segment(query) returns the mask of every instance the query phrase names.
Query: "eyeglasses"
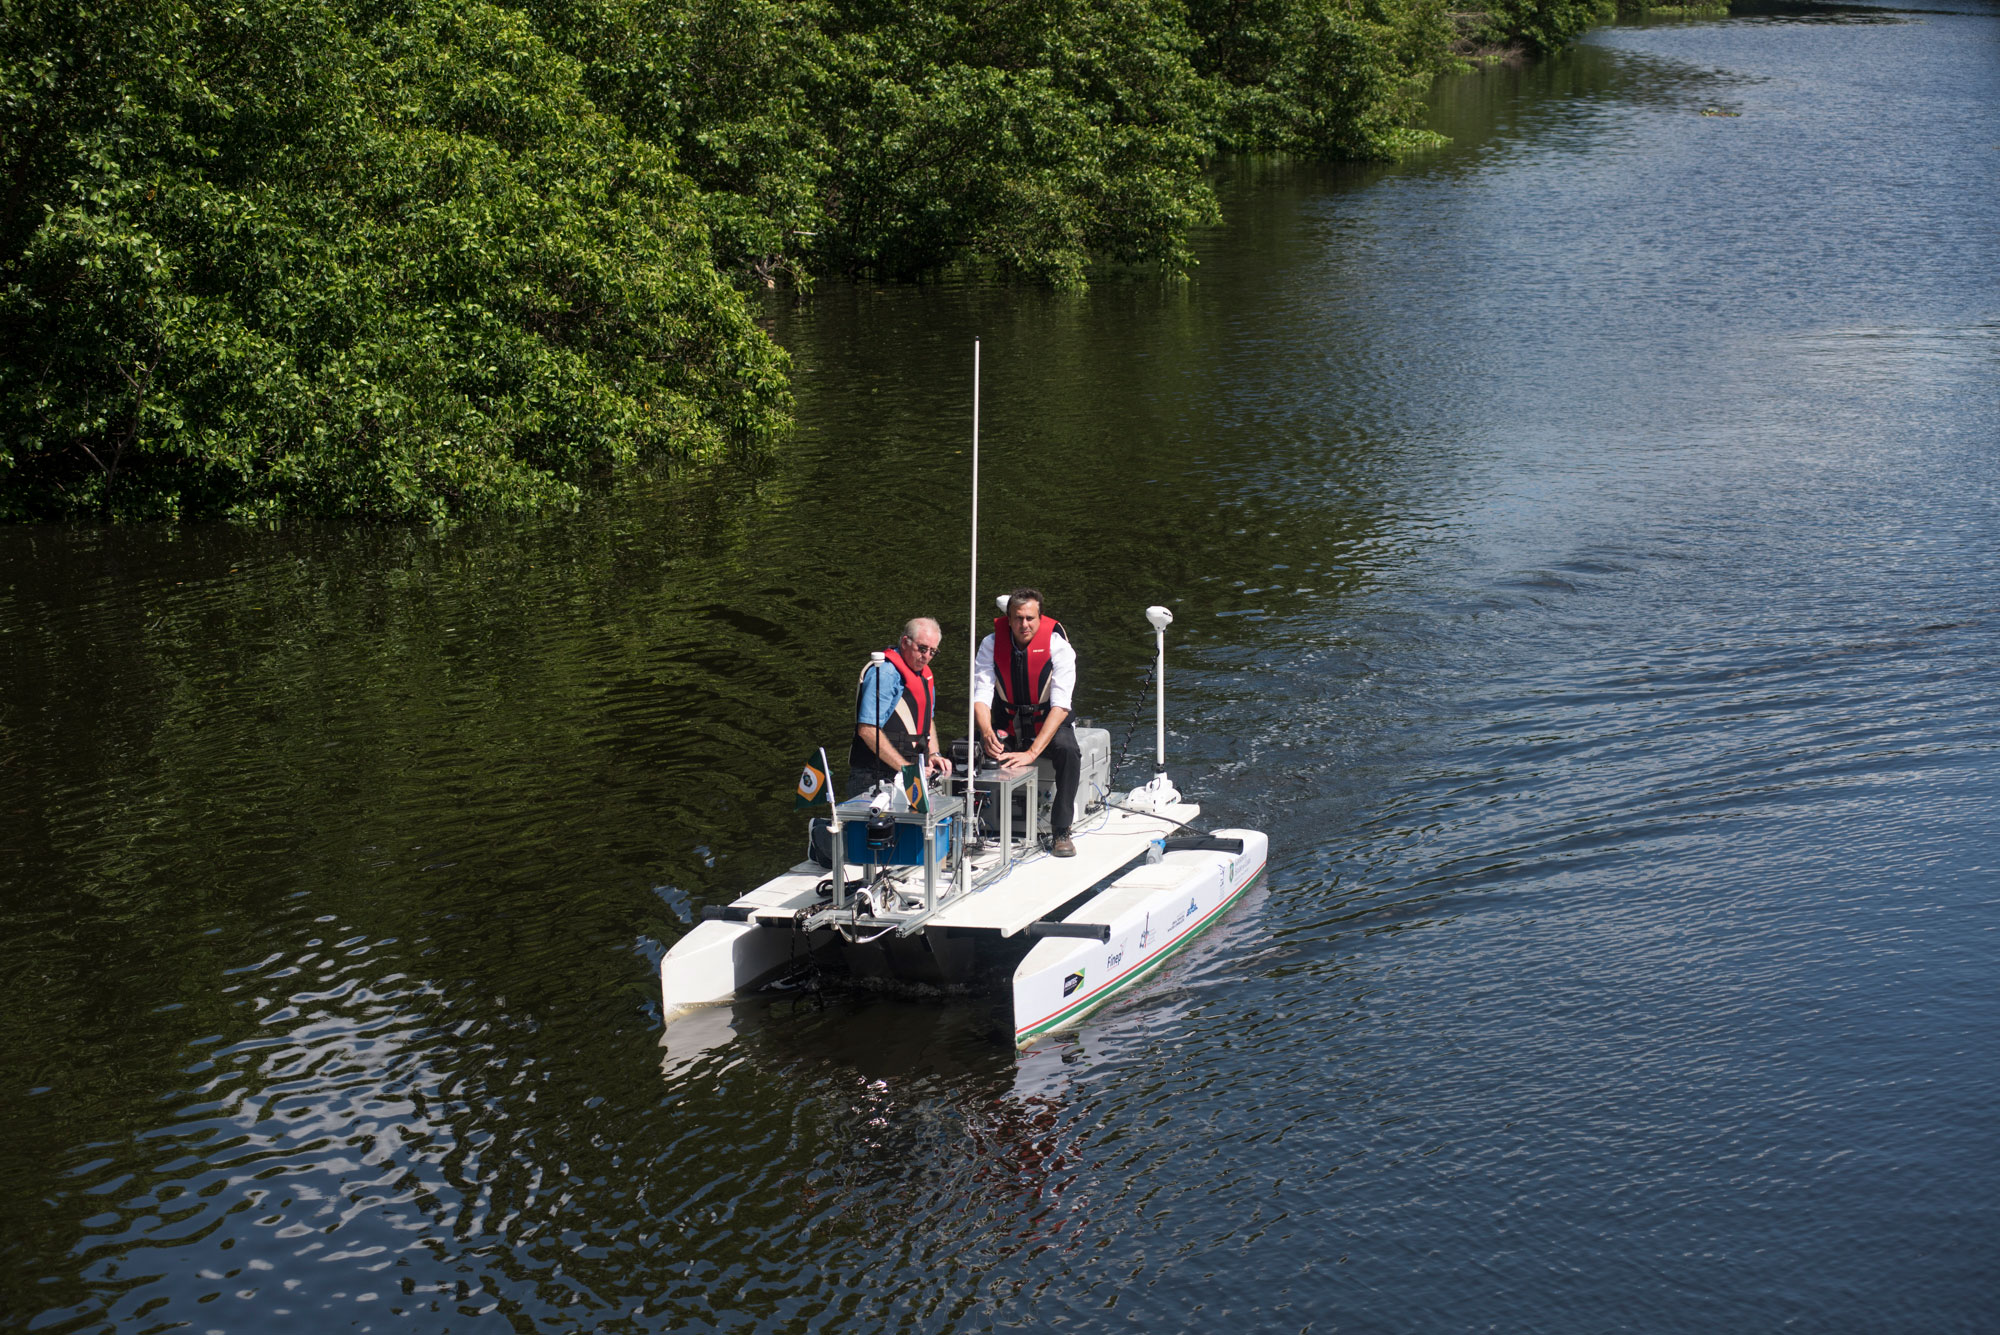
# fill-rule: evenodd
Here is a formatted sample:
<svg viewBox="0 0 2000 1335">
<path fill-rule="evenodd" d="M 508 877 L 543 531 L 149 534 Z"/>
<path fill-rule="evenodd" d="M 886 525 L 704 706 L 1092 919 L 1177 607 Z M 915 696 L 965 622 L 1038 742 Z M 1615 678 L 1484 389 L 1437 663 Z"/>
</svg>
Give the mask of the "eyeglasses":
<svg viewBox="0 0 2000 1335">
<path fill-rule="evenodd" d="M 909 645 L 912 652 L 921 654 L 927 657 L 935 654 L 939 646 L 935 645 L 926 645 L 910 640 Z"/>
</svg>

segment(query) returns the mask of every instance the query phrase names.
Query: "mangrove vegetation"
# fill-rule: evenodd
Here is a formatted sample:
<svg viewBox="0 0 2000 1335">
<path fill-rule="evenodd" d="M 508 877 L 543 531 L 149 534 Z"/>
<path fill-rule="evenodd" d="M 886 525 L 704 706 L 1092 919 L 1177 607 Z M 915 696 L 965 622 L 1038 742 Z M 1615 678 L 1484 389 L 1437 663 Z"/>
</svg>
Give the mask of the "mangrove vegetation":
<svg viewBox="0 0 2000 1335">
<path fill-rule="evenodd" d="M 394 0 L 2 0 L 5 202 L 0 207 L 0 519 L 336 516 L 427 521 L 570 502 L 593 474 L 759 447 L 789 423 L 786 357 L 752 318 L 762 288 L 806 290 L 823 275 L 905 280 L 968 261 L 1044 285 L 1078 286 L 1101 260 L 1186 269 L 1190 233 L 1217 217 L 1207 166 L 1223 152 L 1389 159 L 1425 145 L 1420 102 L 1432 79 L 1474 53 L 1547 51 L 1609 14 L 1609 0 L 1502 0 L 1475 14 L 1428 0 Z"/>
</svg>

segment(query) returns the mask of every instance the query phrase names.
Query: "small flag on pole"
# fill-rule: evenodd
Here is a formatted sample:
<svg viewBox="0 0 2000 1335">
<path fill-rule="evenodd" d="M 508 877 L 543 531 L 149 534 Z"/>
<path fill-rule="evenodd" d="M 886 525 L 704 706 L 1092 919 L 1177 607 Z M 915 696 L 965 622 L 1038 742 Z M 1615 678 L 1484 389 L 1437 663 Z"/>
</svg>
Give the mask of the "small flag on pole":
<svg viewBox="0 0 2000 1335">
<path fill-rule="evenodd" d="M 910 809 L 920 813 L 928 813 L 927 785 L 922 764 L 904 766 L 900 774 L 902 790 Z"/>
<path fill-rule="evenodd" d="M 806 761 L 797 786 L 794 810 L 808 808 L 823 797 L 832 804 L 828 765 L 823 748 Z"/>
</svg>

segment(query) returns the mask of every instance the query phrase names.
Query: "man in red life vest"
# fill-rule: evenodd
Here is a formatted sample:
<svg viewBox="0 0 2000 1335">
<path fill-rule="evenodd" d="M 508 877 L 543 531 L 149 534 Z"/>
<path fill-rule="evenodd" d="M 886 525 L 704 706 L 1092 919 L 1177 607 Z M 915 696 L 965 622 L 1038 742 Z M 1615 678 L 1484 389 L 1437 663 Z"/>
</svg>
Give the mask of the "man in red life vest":
<svg viewBox="0 0 2000 1335">
<path fill-rule="evenodd" d="M 1042 615 L 1042 595 L 1033 588 L 1018 588 L 1009 597 L 1006 617 L 995 619 L 994 632 L 981 642 L 976 656 L 973 687 L 975 724 L 985 753 L 998 761 L 1003 772 L 1018 771 L 1046 756 L 1052 762 L 1056 783 L 1051 815 L 1052 853 L 1059 857 L 1075 856 L 1070 830 L 1080 778 L 1081 753 L 1071 720 L 1076 671 L 1075 653 L 1060 622 Z"/>
<path fill-rule="evenodd" d="M 849 754 L 849 798 L 862 794 L 884 778 L 894 778 L 905 765 L 927 757 L 928 766 L 940 776 L 951 773 L 951 760 L 940 753 L 935 726 L 936 689 L 930 664 L 941 642 L 941 629 L 937 621 L 923 616 L 907 622 L 897 643 L 884 651 L 884 662 L 871 662 L 863 671 L 857 686 L 855 731 Z"/>
</svg>

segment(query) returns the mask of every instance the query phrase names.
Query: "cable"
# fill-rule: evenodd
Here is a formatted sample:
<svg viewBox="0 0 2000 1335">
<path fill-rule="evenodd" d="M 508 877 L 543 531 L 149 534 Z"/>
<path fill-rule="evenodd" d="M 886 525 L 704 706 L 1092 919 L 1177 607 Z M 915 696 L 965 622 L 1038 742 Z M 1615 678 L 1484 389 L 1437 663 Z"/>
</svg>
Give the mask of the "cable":
<svg viewBox="0 0 2000 1335">
<path fill-rule="evenodd" d="M 823 1009 L 826 1003 L 823 994 L 823 976 L 806 922 L 810 909 L 799 909 L 794 915 L 787 969 L 787 982 L 797 979 L 800 974 L 797 957 L 800 938 L 804 938 L 807 957 L 807 963 L 803 982 L 796 984 L 813 998 L 816 1009 Z"/>
<path fill-rule="evenodd" d="M 1072 829 L 1072 836 L 1090 833 L 1108 822 L 1108 808 L 1111 804 L 1109 792 L 1093 782 L 1089 785 L 1095 797 L 1096 807 L 1093 813 L 1080 825 Z"/>
<path fill-rule="evenodd" d="M 1127 733 L 1118 757 L 1112 767 L 1111 772 L 1114 776 L 1125 762 L 1129 755 L 1129 748 L 1144 712 L 1148 694 L 1153 683 L 1157 662 L 1149 663 L 1147 678 L 1138 696 L 1138 702 L 1132 720 L 1128 725 Z"/>
<path fill-rule="evenodd" d="M 1105 803 L 1106 807 L 1113 807 L 1134 814 L 1146 816 L 1157 819 L 1161 818 L 1159 813 L 1114 802 L 1107 798 Z M 1191 821 L 1183 821 L 1173 826 L 1169 831 L 1169 835 L 1184 829 L 1194 829 Z M 1208 834 L 1208 831 L 1194 830 L 1199 834 Z"/>
</svg>

